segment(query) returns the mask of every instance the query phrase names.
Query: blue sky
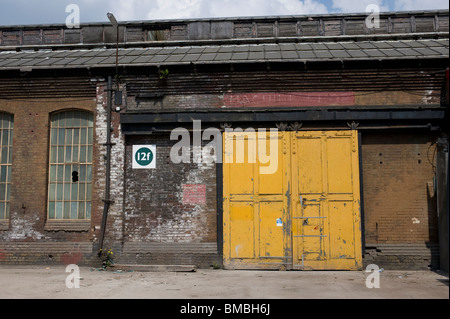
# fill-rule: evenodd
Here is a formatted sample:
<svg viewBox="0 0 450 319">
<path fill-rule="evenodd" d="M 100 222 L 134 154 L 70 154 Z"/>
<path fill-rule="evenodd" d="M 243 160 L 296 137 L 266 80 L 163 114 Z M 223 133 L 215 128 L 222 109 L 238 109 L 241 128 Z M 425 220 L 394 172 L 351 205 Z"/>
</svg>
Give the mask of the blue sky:
<svg viewBox="0 0 450 319">
<path fill-rule="evenodd" d="M 0 25 L 50 24 L 55 23 L 65 23 L 67 17 L 66 8 L 69 4 L 76 4 L 80 9 L 80 19 L 82 23 L 107 21 L 106 14 L 109 11 L 113 12 L 119 21 L 167 19 L 202 18 L 250 16 L 290 15 L 333 13 L 365 12 L 365 8 L 370 4 L 377 4 L 381 11 L 399 11 L 445 9 L 449 8 L 448 0 L 1 0 L 0 15 Z"/>
</svg>

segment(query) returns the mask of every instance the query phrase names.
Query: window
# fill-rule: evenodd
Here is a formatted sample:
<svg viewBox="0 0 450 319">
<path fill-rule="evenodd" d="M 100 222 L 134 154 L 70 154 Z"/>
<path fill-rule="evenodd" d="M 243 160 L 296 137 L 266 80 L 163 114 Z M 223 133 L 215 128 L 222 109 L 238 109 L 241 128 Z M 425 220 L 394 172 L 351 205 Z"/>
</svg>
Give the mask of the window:
<svg viewBox="0 0 450 319">
<path fill-rule="evenodd" d="M 93 146 L 93 114 L 83 111 L 64 111 L 51 115 L 50 142 L 49 179 L 48 202 L 48 220 L 90 220 L 91 214 L 92 174 Z"/>
<path fill-rule="evenodd" d="M 0 220 L 5 220 L 9 219 L 10 202 L 11 169 L 12 165 L 12 152 L 13 130 L 13 126 L 14 124 L 12 115 L 4 113 L 0 113 L 0 146 L 1 150 L 0 155 Z"/>
</svg>

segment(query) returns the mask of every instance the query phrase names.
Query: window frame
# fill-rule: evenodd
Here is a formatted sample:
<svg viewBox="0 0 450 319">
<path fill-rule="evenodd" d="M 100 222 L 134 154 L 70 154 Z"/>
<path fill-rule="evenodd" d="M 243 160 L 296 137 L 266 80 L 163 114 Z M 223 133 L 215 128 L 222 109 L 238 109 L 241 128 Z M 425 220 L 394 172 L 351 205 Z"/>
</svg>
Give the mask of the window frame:
<svg viewBox="0 0 450 319">
<path fill-rule="evenodd" d="M 55 112 L 50 114 L 49 133 L 49 155 L 47 191 L 47 221 L 56 223 L 67 222 L 91 222 L 92 214 L 93 170 L 94 136 L 94 114 L 88 110 L 71 109 Z M 78 172 L 78 181 L 72 180 L 72 173 Z"/>
<path fill-rule="evenodd" d="M 0 221 L 3 223 L 8 223 L 10 218 L 10 206 L 11 184 L 13 147 L 14 129 L 14 115 L 6 112 L 0 112 Z M 4 127 L 6 123 L 8 127 Z M 4 140 L 6 135 L 6 141 Z M 6 147 L 4 143 L 4 142 L 6 142 Z"/>
</svg>

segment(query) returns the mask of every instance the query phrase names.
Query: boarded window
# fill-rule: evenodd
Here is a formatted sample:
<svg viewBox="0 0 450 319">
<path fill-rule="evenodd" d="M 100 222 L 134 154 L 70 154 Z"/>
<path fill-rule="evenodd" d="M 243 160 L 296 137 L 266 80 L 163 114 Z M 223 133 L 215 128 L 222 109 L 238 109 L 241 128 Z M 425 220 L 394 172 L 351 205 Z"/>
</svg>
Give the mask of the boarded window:
<svg viewBox="0 0 450 319">
<path fill-rule="evenodd" d="M 9 219 L 10 203 L 10 192 L 11 178 L 12 156 L 13 127 L 14 124 L 12 115 L 4 113 L 0 113 L 0 146 L 1 150 L 0 157 L 0 220 L 4 220 Z"/>
<path fill-rule="evenodd" d="M 89 220 L 91 215 L 92 173 L 93 149 L 93 116 L 91 113 L 82 111 L 64 111 L 52 115 L 51 119 L 50 140 L 49 179 L 48 204 L 48 220 Z"/>
</svg>

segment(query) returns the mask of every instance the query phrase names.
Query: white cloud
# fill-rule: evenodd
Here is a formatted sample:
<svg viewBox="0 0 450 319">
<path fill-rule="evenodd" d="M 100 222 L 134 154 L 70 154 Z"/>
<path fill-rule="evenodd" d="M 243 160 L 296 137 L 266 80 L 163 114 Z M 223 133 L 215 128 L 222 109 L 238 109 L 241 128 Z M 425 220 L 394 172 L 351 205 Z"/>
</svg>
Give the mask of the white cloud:
<svg viewBox="0 0 450 319">
<path fill-rule="evenodd" d="M 117 12 L 115 15 L 120 20 L 133 20 L 172 19 L 222 17 L 251 16 L 288 15 L 311 14 L 319 14 L 328 12 L 327 7 L 318 0 L 248 0 L 244 1 L 240 0 L 130 0 L 126 1 L 120 0 L 112 0 L 113 6 Z"/>
<path fill-rule="evenodd" d="M 379 12 L 385 12 L 389 11 L 389 7 L 383 4 L 383 0 L 362 0 L 358 1 L 352 0 L 332 0 L 333 8 L 336 8 L 338 12 L 347 13 L 365 13 L 368 6 L 373 4 L 379 6 Z"/>
<path fill-rule="evenodd" d="M 429 0 L 425 1 L 421 0 L 396 0 L 395 4 L 393 9 L 397 11 L 422 10 L 447 9 L 449 8 L 449 4 L 448 0 Z"/>
</svg>

